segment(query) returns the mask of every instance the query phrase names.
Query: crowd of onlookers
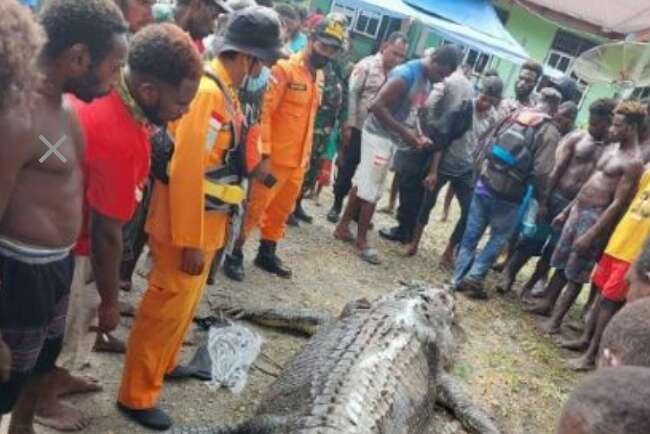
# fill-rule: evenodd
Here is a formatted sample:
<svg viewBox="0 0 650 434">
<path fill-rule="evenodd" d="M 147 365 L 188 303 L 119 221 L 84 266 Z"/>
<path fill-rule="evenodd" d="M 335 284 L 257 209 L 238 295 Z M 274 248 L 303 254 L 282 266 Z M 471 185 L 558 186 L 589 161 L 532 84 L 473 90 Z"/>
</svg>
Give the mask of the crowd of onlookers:
<svg viewBox="0 0 650 434">
<path fill-rule="evenodd" d="M 584 354 L 569 364 L 577 370 L 603 369 L 580 385 L 566 405 L 557 430 L 561 434 L 648 433 L 648 360 L 650 292 L 650 108 L 648 102 L 602 98 L 591 103 L 587 128 L 576 128 L 577 88 L 573 79 L 546 80 L 542 65 L 530 60 L 521 65 L 512 98 L 504 98 L 504 83 L 493 69 L 476 76 L 462 61 L 462 52 L 452 44 L 429 49 L 409 61 L 409 37 L 399 30 L 387 35 L 375 53 L 355 63 L 345 17 L 288 4 L 248 0 L 47 0 L 35 15 L 16 0 L 0 2 L 0 122 L 5 136 L 0 148 L 0 414 L 12 412 L 9 434 L 33 433 L 34 421 L 62 431 L 83 430 L 91 420 L 62 399 L 72 394 L 102 391 L 102 381 L 77 372 L 88 364 L 91 350 L 127 354 L 116 407 L 127 417 L 148 428 L 168 429 L 173 420 L 156 405 L 165 381 L 193 376 L 192 367 L 179 364 L 180 349 L 207 282 L 213 282 L 220 264 L 230 279 L 245 280 L 244 245 L 256 228 L 262 234 L 254 265 L 267 272 L 288 279 L 293 271 L 277 255 L 286 227 L 314 221 L 303 206 L 304 199 L 320 200 L 320 192 L 333 181 L 334 201 L 327 215 L 337 240 L 352 244 L 360 260 L 376 266 L 383 260 L 369 238 L 377 205 L 386 193 L 388 176 L 393 173 L 388 206 L 380 211 L 396 216 L 397 226 L 377 230 L 380 237 L 404 245 L 404 256 L 416 256 L 439 195 L 446 186 L 445 216 L 455 196 L 461 212 L 439 261 L 451 274 L 452 290 L 476 299 L 488 299 L 487 277 L 491 269 L 499 273 L 495 290 L 502 295 L 513 291 L 522 268 L 536 256 L 535 271 L 518 293 L 525 311 L 549 317 L 543 331 L 556 336 L 586 283 L 591 291 L 577 327 L 583 333 L 577 340 L 559 339 L 559 346 Z M 148 288 L 137 309 L 119 301 L 119 291 L 131 291 L 131 279 L 146 244 L 148 248 Z M 121 315 L 136 317 L 126 344 L 113 335 Z"/>
</svg>

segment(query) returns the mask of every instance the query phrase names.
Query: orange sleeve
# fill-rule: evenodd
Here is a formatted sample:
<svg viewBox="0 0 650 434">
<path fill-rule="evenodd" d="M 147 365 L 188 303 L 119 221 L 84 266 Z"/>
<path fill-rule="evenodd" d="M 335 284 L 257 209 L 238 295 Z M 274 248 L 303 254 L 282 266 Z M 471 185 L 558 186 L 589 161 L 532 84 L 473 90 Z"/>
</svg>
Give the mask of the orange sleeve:
<svg viewBox="0 0 650 434">
<path fill-rule="evenodd" d="M 271 154 L 272 122 L 272 118 L 274 113 L 280 104 L 284 96 L 288 83 L 288 78 L 286 72 L 281 66 L 276 64 L 272 69 L 271 76 L 269 79 L 269 85 L 265 93 L 261 116 L 261 129 L 260 148 L 261 154 L 267 156 Z"/>
<path fill-rule="evenodd" d="M 174 127 L 175 150 L 170 164 L 169 202 L 170 228 L 172 244 L 179 247 L 201 248 L 204 243 L 204 198 L 203 185 L 206 157 L 212 149 L 216 137 L 210 133 L 210 122 L 213 112 L 225 112 L 223 97 L 220 93 L 199 90 L 190 107 L 189 112 L 178 121 Z"/>
</svg>

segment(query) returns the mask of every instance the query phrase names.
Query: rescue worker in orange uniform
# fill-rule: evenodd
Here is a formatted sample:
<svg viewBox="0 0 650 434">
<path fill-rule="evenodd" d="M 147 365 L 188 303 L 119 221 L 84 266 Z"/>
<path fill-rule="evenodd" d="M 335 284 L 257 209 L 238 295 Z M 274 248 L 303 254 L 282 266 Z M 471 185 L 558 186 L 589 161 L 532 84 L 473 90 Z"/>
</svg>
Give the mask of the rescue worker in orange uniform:
<svg viewBox="0 0 650 434">
<path fill-rule="evenodd" d="M 241 236 L 233 252 L 230 265 L 237 269 L 237 274 L 243 277 L 243 248 L 246 239 L 257 226 L 261 231 L 261 241 L 255 263 L 261 269 L 284 278 L 290 278 L 292 273 L 276 254 L 277 243 L 283 239 L 287 217 L 293 212 L 297 198 L 301 190 L 305 172 L 310 160 L 315 117 L 320 101 L 320 87 L 322 83 L 322 69 L 341 51 L 346 37 L 346 18 L 341 14 L 330 14 L 313 30 L 306 48 L 287 60 L 280 60 L 273 68 L 262 110 L 261 152 L 263 161 L 260 171 L 266 171 L 267 177 L 259 176 L 251 183 L 247 211 Z"/>
<path fill-rule="evenodd" d="M 218 56 L 208 64 L 188 113 L 168 129 L 173 142 L 173 153 L 160 171 L 160 151 L 154 147 L 153 170 L 156 180 L 146 228 L 153 257 L 153 268 L 149 277 L 149 286 L 140 305 L 130 334 L 122 380 L 118 398 L 118 407 L 127 417 L 148 428 L 166 431 L 172 424 L 171 418 L 156 406 L 165 377 L 180 378 L 191 375 L 189 368 L 179 365 L 180 349 L 202 295 L 212 258 L 217 250 L 223 246 L 230 209 L 244 200 L 245 192 L 238 183 L 236 158 L 231 158 L 240 142 L 243 117 L 237 92 L 247 76 L 259 61 L 272 63 L 282 56 L 280 22 L 276 13 L 268 8 L 255 6 L 234 13 L 223 36 L 216 40 L 214 49 Z"/>
</svg>

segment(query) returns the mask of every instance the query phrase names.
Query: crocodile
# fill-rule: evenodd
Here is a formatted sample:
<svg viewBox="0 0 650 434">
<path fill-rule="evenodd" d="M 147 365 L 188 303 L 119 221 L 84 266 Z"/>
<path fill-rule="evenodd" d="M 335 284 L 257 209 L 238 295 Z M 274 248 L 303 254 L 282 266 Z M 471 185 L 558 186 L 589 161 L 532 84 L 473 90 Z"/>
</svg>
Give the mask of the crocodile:
<svg viewBox="0 0 650 434">
<path fill-rule="evenodd" d="M 278 308 L 258 311 L 240 310 L 238 317 L 265 325 L 295 328 L 302 333 L 316 333 L 293 358 L 263 396 L 254 416 L 233 428 L 208 424 L 174 428 L 171 432 L 175 434 L 426 434 L 431 432 L 436 403 L 450 410 L 468 431 L 478 434 L 501 434 L 493 420 L 471 401 L 458 381 L 447 372 L 454 347 L 452 328 L 454 321 L 454 296 L 445 290 L 419 285 L 399 289 L 380 297 L 372 303 L 362 300 L 349 303 L 336 320 L 305 311 L 293 313 Z"/>
</svg>

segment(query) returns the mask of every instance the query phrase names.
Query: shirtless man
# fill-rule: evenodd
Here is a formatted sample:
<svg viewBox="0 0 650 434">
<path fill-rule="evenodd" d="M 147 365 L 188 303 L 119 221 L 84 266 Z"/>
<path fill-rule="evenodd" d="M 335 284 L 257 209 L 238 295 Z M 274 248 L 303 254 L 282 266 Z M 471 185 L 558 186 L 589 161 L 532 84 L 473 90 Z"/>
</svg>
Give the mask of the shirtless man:
<svg viewBox="0 0 650 434">
<path fill-rule="evenodd" d="M 550 177 L 545 195 L 546 199 L 543 208 L 547 214 L 542 224 L 549 233 L 548 240 L 544 246 L 542 239 L 543 252 L 534 273 L 524 287 L 520 295 L 523 300 L 527 298 L 535 284 L 546 276 L 550 268 L 550 259 L 560 235 L 559 231 L 549 230 L 550 222 L 566 208 L 573 200 L 584 183 L 588 180 L 604 150 L 613 112 L 616 102 L 611 99 L 599 99 L 590 106 L 589 132 L 578 131 L 568 134 L 559 145 L 556 155 L 556 163 Z M 500 287 L 503 292 L 508 292 L 514 283 L 517 275 L 536 250 L 539 254 L 539 242 L 525 239 L 519 242 L 516 251 L 504 270 L 504 282 Z"/>
<path fill-rule="evenodd" d="M 82 176 L 80 164 L 83 142 L 80 126 L 69 105 L 64 101 L 63 94 L 68 91 L 81 99 L 89 101 L 109 92 L 126 54 L 126 26 L 119 10 L 111 0 L 52 0 L 46 4 L 40 16 L 48 39 L 37 59 L 42 77 L 47 77 L 32 107 L 31 116 L 11 110 L 0 118 L 3 139 L 0 143 L 0 270 L 2 278 L 0 297 L 0 328 L 2 339 L 12 353 L 12 364 L 8 381 L 0 382 L 0 414 L 12 412 L 9 434 L 33 434 L 34 411 L 47 385 L 45 378 L 54 367 L 61 348 L 73 268 L 73 259 L 70 252 L 80 230 L 82 210 Z M 75 408 L 62 405 L 52 411 L 78 429 L 87 424 Z M 119 316 L 115 307 L 101 306 L 99 328 L 109 332 L 116 327 Z M 9 24 L 12 33 L 3 33 L 14 41 L 19 39 L 14 32 L 22 26 Z M 3 25 L 7 16 L 1 11 Z M 8 8 L 5 0 L 0 9 Z"/>
<path fill-rule="evenodd" d="M 553 310 L 551 319 L 543 326 L 544 330 L 550 334 L 558 334 L 564 317 L 579 295 L 582 285 L 589 282 L 594 267 L 604 248 L 608 238 L 623 210 L 629 205 L 643 170 L 643 163 L 639 143 L 639 129 L 646 117 L 646 109 L 637 102 L 625 101 L 617 107 L 609 132 L 609 139 L 613 144 L 605 150 L 596 167 L 595 171 L 579 191 L 572 205 L 560 214 L 553 222 L 555 226 L 565 223 L 560 239 L 551 259 L 551 265 L 558 270 L 547 290 L 549 294 L 560 293 L 564 285 L 568 283 L 566 290 Z M 539 303 L 542 308 L 548 305 Z"/>
</svg>

